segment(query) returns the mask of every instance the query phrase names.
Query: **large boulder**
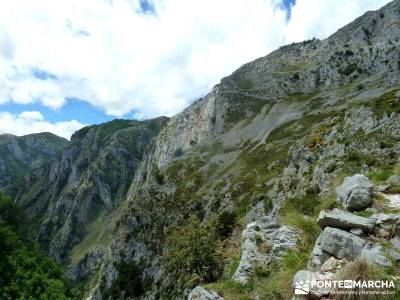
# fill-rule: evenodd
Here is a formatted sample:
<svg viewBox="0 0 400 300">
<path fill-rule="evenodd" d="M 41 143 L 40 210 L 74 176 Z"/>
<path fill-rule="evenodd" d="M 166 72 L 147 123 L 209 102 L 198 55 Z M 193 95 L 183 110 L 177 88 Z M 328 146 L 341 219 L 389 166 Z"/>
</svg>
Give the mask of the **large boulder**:
<svg viewBox="0 0 400 300">
<path fill-rule="evenodd" d="M 372 202 L 372 189 L 373 185 L 365 175 L 357 174 L 350 177 L 346 177 L 342 185 L 336 188 L 336 192 L 338 200 L 339 200 L 345 209 L 352 211 L 357 211 L 362 210 L 370 206 Z"/>
<path fill-rule="evenodd" d="M 326 227 L 333 227 L 337 228 L 346 229 L 358 228 L 364 231 L 372 231 L 375 224 L 374 220 L 356 215 L 340 209 L 335 208 L 331 211 L 321 211 L 318 218 L 317 222 L 319 226 L 323 229 Z"/>
<path fill-rule="evenodd" d="M 336 228 L 326 227 L 321 234 L 322 236 L 320 241 L 321 245 L 320 246 L 322 250 L 335 257 L 339 259 L 346 258 L 358 258 L 361 254 L 363 248 L 366 243 L 366 240 L 346 231 Z"/>
<path fill-rule="evenodd" d="M 223 298 L 213 291 L 209 291 L 200 286 L 197 286 L 191 291 L 188 297 L 188 300 L 223 300 Z"/>
</svg>

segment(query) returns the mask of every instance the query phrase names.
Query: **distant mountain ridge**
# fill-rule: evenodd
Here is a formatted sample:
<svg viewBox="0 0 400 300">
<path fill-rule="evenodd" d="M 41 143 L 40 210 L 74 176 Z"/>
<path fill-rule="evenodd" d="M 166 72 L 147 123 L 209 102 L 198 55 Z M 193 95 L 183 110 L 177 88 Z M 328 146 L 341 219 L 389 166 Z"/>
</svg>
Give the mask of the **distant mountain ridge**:
<svg viewBox="0 0 400 300">
<path fill-rule="evenodd" d="M 85 127 L 74 134 L 69 143 L 53 148 L 61 151 L 59 155 L 49 155 L 40 167 L 29 169 L 15 190 L 15 202 L 24 209 L 35 225 L 38 241 L 51 256 L 66 265 L 69 278 L 83 287 L 88 299 L 182 299 L 199 294 L 207 299 L 291 299 L 293 292 L 291 285 L 294 274 L 306 266 L 319 233 L 316 217 L 320 209 L 336 207 L 335 190 L 345 177 L 358 173 L 366 174 L 376 185 L 386 184 L 390 176 L 400 176 L 400 0 L 395 0 L 376 12 L 368 12 L 325 40 L 311 40 L 282 47 L 266 56 L 246 64 L 225 78 L 206 95 L 170 119 L 163 117 L 145 121 L 116 120 L 100 125 Z M 201 287 L 191 292 L 197 284 L 216 291 L 220 296 L 213 296 Z M 17 143 L 4 137 L 4 148 Z M 0 152 L 3 146 L 0 136 Z"/>
<path fill-rule="evenodd" d="M 18 137 L 10 134 L 0 134 L 0 189 L 7 191 L 13 187 L 9 186 L 18 178 L 28 173 L 33 169 L 55 158 L 60 155 L 62 151 L 68 144 L 68 140 L 57 136 L 51 133 L 37 133 Z"/>
</svg>

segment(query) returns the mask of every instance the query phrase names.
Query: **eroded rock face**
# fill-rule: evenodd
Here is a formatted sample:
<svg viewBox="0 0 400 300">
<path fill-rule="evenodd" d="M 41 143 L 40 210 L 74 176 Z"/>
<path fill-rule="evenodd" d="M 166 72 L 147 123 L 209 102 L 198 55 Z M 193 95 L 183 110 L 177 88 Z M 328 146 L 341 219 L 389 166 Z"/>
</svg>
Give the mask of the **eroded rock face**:
<svg viewBox="0 0 400 300">
<path fill-rule="evenodd" d="M 312 268 L 317 267 L 319 267 L 325 263 L 331 256 L 330 254 L 324 251 L 321 247 L 322 238 L 322 234 L 320 234 L 315 243 L 314 247 L 312 251 L 310 260 L 309 261 L 308 266 Z"/>
<path fill-rule="evenodd" d="M 232 280 L 243 284 L 248 282 L 255 270 L 257 266 L 265 266 L 273 261 L 281 258 L 287 250 L 296 246 L 298 239 L 298 232 L 290 227 L 280 225 L 266 217 L 257 222 L 249 223 L 243 233 L 242 256 L 238 267 L 232 278 Z"/>
<path fill-rule="evenodd" d="M 349 229 L 358 228 L 367 232 L 372 230 L 375 224 L 374 220 L 356 215 L 336 208 L 331 211 L 321 211 L 318 218 L 317 222 L 319 226 L 323 229 L 326 227 L 332 227 L 344 229 Z"/>
<path fill-rule="evenodd" d="M 321 249 L 339 259 L 346 258 L 356 258 L 360 256 L 363 248 L 367 241 L 355 235 L 340 229 L 330 227 L 326 227 L 322 233 L 321 244 Z"/>
<path fill-rule="evenodd" d="M 390 259 L 384 255 L 384 249 L 383 247 L 379 245 L 375 245 L 372 243 L 367 243 L 363 249 L 362 250 L 360 257 L 361 259 L 375 264 L 382 267 L 388 267 L 392 266 L 392 263 Z"/>
<path fill-rule="evenodd" d="M 71 265 L 67 272 L 67 277 L 76 282 L 85 280 L 89 278 L 99 267 L 104 254 L 99 248 L 98 250 L 92 251 L 87 252 L 82 260 L 76 265 Z"/>
<path fill-rule="evenodd" d="M 372 184 L 366 176 L 359 174 L 357 174 L 351 177 L 346 177 L 342 185 L 336 188 L 336 192 L 338 199 L 344 207 L 348 210 L 352 211 L 356 210 L 356 211 L 364 209 L 370 206 L 372 202 Z"/>
<path fill-rule="evenodd" d="M 223 298 L 213 291 L 209 291 L 200 286 L 197 286 L 191 291 L 188 297 L 188 300 L 223 300 Z"/>
<path fill-rule="evenodd" d="M 88 226 L 94 222 L 98 222 L 95 227 L 98 235 L 93 238 L 93 245 L 93 249 L 105 248 L 101 243 L 107 227 L 112 225 L 107 215 L 125 199 L 132 181 L 139 167 L 144 155 L 152 146 L 153 140 L 167 121 L 167 118 L 157 118 L 142 122 L 126 120 L 116 120 L 103 124 L 86 127 L 78 131 L 72 136 L 71 141 L 58 158 L 45 165 L 29 176 L 23 184 L 15 200 L 18 205 L 25 209 L 27 215 L 39 225 L 37 239 L 44 249 L 59 262 L 67 262 L 74 246 L 81 242 L 90 232 Z M 86 269 L 90 269 L 92 264 L 88 264 Z M 82 252 L 82 260 L 86 259 Z"/>
</svg>

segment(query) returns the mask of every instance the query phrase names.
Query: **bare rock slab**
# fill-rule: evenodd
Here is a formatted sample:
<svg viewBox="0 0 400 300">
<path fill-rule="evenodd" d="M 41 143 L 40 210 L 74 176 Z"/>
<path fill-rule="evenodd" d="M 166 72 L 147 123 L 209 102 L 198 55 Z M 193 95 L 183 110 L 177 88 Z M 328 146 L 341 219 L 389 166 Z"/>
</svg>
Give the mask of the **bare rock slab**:
<svg viewBox="0 0 400 300">
<path fill-rule="evenodd" d="M 223 298 L 213 291 L 209 291 L 200 286 L 197 286 L 191 291 L 188 297 L 188 300 L 223 300 Z"/>
<path fill-rule="evenodd" d="M 326 227 L 333 227 L 343 229 L 349 229 L 358 228 L 364 231 L 368 232 L 372 230 L 375 224 L 374 220 L 356 215 L 340 209 L 334 209 L 330 211 L 321 211 L 318 218 L 317 222 L 319 226 L 323 229 Z"/>
<path fill-rule="evenodd" d="M 339 259 L 346 258 L 355 258 L 360 257 L 364 246 L 366 244 L 366 240 L 346 231 L 336 228 L 326 227 L 321 234 L 320 246 L 322 250 Z"/>
</svg>

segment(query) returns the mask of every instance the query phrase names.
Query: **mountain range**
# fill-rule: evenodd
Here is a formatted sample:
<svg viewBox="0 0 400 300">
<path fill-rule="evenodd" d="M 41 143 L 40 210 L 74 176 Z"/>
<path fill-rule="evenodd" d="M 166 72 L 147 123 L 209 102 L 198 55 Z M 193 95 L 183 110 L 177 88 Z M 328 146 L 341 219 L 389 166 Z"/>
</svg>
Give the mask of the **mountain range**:
<svg viewBox="0 0 400 300">
<path fill-rule="evenodd" d="M 390 202 L 400 191 L 400 0 L 396 0 L 377 11 L 368 12 L 323 41 L 315 39 L 284 46 L 243 66 L 222 80 L 205 96 L 171 118 L 163 117 L 143 121 L 119 120 L 86 127 L 74 133 L 69 141 L 49 133 L 24 136 L 0 135 L 0 187 L 26 215 L 32 239 L 64 269 L 70 283 L 79 290 L 77 298 L 94 299 L 291 299 L 293 295 L 293 278 L 335 276 L 370 276 L 374 271 L 387 277 L 397 276 L 400 252 L 400 205 Z M 316 298 L 337 299 L 331 291 L 310 291 Z M 366 198 L 369 204 L 351 207 L 350 201 Z M 331 241 L 338 249 L 325 249 L 323 239 Z M 326 261 L 335 262 L 335 270 L 326 270 Z M 363 261 L 370 273 L 359 273 Z M 350 191 L 342 198 L 337 187 Z M 392 254 L 384 256 L 382 246 Z M 343 244 L 333 239 L 339 235 Z M 367 251 L 364 244 L 371 243 Z"/>
</svg>

